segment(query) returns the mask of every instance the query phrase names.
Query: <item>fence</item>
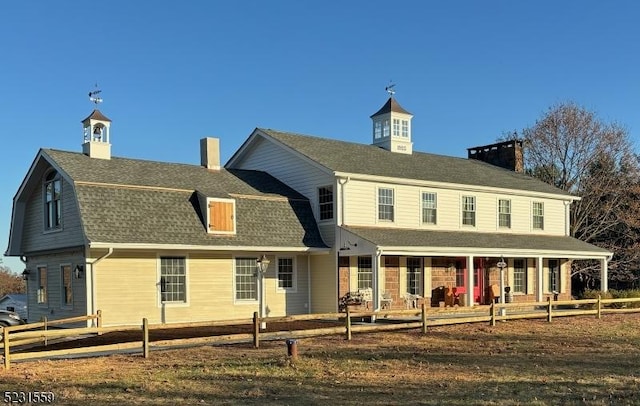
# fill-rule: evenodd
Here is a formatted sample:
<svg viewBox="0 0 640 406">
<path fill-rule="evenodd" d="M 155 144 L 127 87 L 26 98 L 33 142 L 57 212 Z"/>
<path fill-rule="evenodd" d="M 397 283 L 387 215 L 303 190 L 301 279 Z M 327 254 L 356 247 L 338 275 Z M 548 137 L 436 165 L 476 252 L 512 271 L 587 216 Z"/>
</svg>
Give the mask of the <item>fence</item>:
<svg viewBox="0 0 640 406">
<path fill-rule="evenodd" d="M 140 351 L 145 358 L 150 357 L 150 350 L 182 346 L 209 345 L 244 342 L 252 344 L 259 349 L 260 341 L 299 338 L 326 335 L 345 334 L 346 340 L 351 340 L 353 333 L 421 328 L 423 334 L 427 333 L 428 327 L 464 323 L 487 322 L 495 326 L 497 321 L 543 318 L 550 322 L 557 317 L 593 315 L 600 319 L 605 313 L 619 313 L 640 312 L 640 298 L 610 299 L 599 299 L 579 300 L 512 303 L 495 303 L 489 306 L 446 308 L 431 308 L 423 304 L 422 309 L 369 311 L 353 313 L 347 305 L 346 313 L 331 313 L 259 318 L 257 312 L 250 319 L 174 324 L 149 324 L 145 317 L 140 326 L 103 327 L 101 313 L 68 319 L 42 322 L 3 328 L 4 368 L 8 371 L 12 360 L 27 360 L 36 358 L 96 354 L 118 351 Z M 47 344 L 49 339 L 125 331 L 140 331 L 140 341 L 49 351 L 22 351 L 11 354 L 11 348 L 37 343 Z M 186 338 L 149 342 L 149 331 L 155 329 L 228 326 L 245 326 L 252 323 L 252 333 L 243 333 L 194 338 Z M 304 330 L 267 332 L 260 330 L 261 323 L 293 322 L 308 320 L 330 320 L 343 321 L 344 325 Z M 96 327 L 55 329 L 51 331 L 50 326 L 84 322 L 96 319 Z M 357 319 L 371 319 L 377 323 L 356 323 Z"/>
</svg>

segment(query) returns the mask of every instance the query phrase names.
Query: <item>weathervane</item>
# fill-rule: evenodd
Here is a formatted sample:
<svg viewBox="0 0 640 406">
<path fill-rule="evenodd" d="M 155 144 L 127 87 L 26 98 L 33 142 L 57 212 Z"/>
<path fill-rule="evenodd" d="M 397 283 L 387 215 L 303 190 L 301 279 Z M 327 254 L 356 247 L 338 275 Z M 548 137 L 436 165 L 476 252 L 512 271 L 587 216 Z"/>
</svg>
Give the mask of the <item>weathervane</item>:
<svg viewBox="0 0 640 406">
<path fill-rule="evenodd" d="M 394 84 L 391 80 L 389 85 L 385 87 L 385 90 L 392 98 L 395 93 L 395 82 Z"/>
<path fill-rule="evenodd" d="M 95 90 L 91 91 L 88 93 L 90 101 L 97 105 L 98 104 L 102 102 L 104 100 L 100 97 L 98 97 L 102 91 L 98 89 L 98 87 L 97 82 L 95 85 Z"/>
</svg>

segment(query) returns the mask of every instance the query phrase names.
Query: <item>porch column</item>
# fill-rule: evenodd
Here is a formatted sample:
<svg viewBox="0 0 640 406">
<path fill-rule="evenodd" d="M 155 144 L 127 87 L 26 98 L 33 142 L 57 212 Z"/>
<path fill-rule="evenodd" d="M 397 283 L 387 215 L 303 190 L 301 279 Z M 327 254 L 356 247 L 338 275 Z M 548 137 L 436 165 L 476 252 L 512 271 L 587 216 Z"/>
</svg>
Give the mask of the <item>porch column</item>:
<svg viewBox="0 0 640 406">
<path fill-rule="evenodd" d="M 381 253 L 382 252 L 378 251 L 372 255 L 372 274 L 373 272 L 372 279 L 372 310 L 379 310 L 379 298 L 380 294 L 379 290 L 379 286 L 380 274 L 379 276 L 380 269 L 380 265 Z"/>
<path fill-rule="evenodd" d="M 465 302 L 465 306 L 473 306 L 474 302 L 474 276 L 475 278 L 474 271 L 474 256 L 467 256 L 467 279 L 466 283 L 467 287 L 467 293 Z"/>
<path fill-rule="evenodd" d="M 600 260 L 601 270 L 601 291 L 603 292 L 607 292 L 608 290 L 608 258 L 604 258 Z"/>
<path fill-rule="evenodd" d="M 536 282 L 536 301 L 540 302 L 543 301 L 543 259 L 542 257 L 538 257 L 537 259 L 536 257 L 536 269 L 537 273 Z"/>
</svg>

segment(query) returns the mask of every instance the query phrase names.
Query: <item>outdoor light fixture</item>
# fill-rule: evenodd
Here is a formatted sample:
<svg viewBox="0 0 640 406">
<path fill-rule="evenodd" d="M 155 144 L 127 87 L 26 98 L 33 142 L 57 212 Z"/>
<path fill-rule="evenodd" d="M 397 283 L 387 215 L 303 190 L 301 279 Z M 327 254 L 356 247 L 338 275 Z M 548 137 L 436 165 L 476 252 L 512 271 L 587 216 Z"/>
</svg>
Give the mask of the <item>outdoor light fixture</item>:
<svg viewBox="0 0 640 406">
<path fill-rule="evenodd" d="M 260 309 L 259 316 L 261 319 L 266 316 L 265 300 L 264 277 L 270 263 L 270 261 L 264 253 L 256 262 L 257 266 L 258 274 L 258 285 L 259 303 Z M 260 329 L 266 329 L 266 322 L 261 322 Z"/>
<path fill-rule="evenodd" d="M 22 276 L 23 280 L 27 280 L 30 273 L 30 270 L 29 269 L 25 269 L 22 273 Z"/>
<path fill-rule="evenodd" d="M 74 270 L 74 274 L 76 279 L 80 279 L 84 271 L 84 269 L 82 265 L 76 265 L 75 269 Z"/>
</svg>

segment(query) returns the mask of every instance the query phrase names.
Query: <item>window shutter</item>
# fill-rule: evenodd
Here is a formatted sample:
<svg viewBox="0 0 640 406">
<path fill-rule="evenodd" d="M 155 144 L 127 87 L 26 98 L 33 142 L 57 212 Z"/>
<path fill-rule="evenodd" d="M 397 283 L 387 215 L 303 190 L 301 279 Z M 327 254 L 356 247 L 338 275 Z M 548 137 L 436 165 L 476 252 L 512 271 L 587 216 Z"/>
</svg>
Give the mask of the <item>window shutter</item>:
<svg viewBox="0 0 640 406">
<path fill-rule="evenodd" d="M 234 232 L 234 217 L 233 202 L 229 202 L 211 201 L 209 204 L 209 232 Z"/>
</svg>

